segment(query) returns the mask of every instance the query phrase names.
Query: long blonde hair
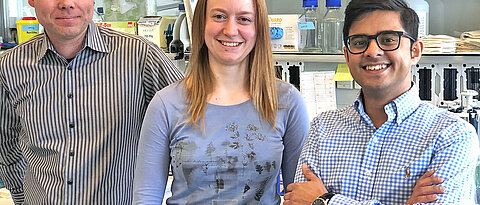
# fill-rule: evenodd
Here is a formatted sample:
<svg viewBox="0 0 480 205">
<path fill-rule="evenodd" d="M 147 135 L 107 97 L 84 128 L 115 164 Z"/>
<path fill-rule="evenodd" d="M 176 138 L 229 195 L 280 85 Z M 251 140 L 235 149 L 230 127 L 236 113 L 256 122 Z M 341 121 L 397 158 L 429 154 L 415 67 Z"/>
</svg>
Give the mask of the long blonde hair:
<svg viewBox="0 0 480 205">
<path fill-rule="evenodd" d="M 265 2 L 264 0 L 253 0 L 256 11 L 255 23 L 256 31 L 256 40 L 255 45 L 248 57 L 249 61 L 248 75 L 249 91 L 256 109 L 267 122 L 274 126 L 276 122 L 276 111 L 278 108 L 276 79 L 274 70 L 268 22 L 268 14 Z M 196 127 L 200 126 L 197 122 L 200 117 L 201 123 L 204 126 L 204 117 L 206 109 L 208 95 L 213 92 L 214 82 L 214 76 L 209 65 L 208 54 L 208 50 L 204 39 L 206 19 L 206 10 L 207 0 L 199 0 L 195 9 L 192 26 L 192 35 L 190 67 L 184 79 L 186 91 L 184 94 L 187 102 L 187 112 L 190 116 L 189 122 Z"/>
</svg>

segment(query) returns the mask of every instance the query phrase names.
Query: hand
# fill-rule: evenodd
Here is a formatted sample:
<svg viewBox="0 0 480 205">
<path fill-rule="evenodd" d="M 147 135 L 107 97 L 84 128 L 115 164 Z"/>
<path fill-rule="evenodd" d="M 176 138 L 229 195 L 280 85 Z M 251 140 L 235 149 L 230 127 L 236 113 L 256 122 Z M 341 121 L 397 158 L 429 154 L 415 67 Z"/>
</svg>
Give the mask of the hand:
<svg viewBox="0 0 480 205">
<path fill-rule="evenodd" d="M 444 187 L 437 186 L 433 186 L 433 185 L 437 185 L 442 183 L 444 179 L 437 177 L 432 177 L 435 171 L 433 170 L 429 170 L 431 171 L 428 171 L 417 181 L 412 194 L 411 196 L 406 203 L 407 204 L 409 205 L 417 203 L 425 203 L 432 202 L 437 200 L 437 194 L 442 194 L 446 191 Z"/>
<path fill-rule="evenodd" d="M 319 196 L 324 194 L 328 192 L 325 187 L 321 179 L 314 174 L 305 163 L 302 167 L 302 172 L 307 180 L 307 182 L 293 183 L 287 186 L 287 192 L 284 196 L 284 205 L 296 204 L 306 204 L 311 205 L 314 200 Z"/>
</svg>

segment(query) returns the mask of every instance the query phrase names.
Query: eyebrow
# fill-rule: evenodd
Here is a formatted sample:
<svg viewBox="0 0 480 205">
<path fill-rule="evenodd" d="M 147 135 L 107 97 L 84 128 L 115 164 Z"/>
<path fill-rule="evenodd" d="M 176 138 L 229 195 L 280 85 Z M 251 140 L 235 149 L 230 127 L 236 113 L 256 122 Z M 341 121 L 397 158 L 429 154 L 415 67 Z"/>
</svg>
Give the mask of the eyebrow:
<svg viewBox="0 0 480 205">
<path fill-rule="evenodd" d="M 255 13 L 250 11 L 241 11 L 235 14 L 239 15 L 255 15 Z M 209 11 L 211 12 L 215 12 L 215 11 L 224 13 L 228 13 L 227 12 L 225 9 L 221 8 L 213 8 Z"/>
<path fill-rule="evenodd" d="M 351 36 L 359 36 L 357 35 L 366 36 L 372 36 L 377 35 L 383 32 L 393 32 L 400 31 L 405 32 L 407 31 L 399 30 L 383 30 L 376 33 L 377 34 L 369 35 L 364 33 L 354 34 L 348 35 Z"/>
</svg>

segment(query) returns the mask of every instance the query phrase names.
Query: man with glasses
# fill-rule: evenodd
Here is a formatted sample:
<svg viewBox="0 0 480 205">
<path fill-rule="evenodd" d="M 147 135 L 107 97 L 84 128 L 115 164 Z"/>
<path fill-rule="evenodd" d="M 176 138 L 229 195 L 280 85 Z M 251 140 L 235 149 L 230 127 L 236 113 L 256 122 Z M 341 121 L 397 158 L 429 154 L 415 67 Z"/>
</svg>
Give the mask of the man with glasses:
<svg viewBox="0 0 480 205">
<path fill-rule="evenodd" d="M 405 204 L 424 203 L 447 204 L 474 204 L 474 174 L 479 152 L 479 144 L 474 128 L 467 122 L 446 111 L 420 101 L 417 88 L 411 81 L 411 67 L 420 60 L 424 45 L 417 37 L 419 19 L 415 12 L 401 0 L 352 0 L 346 8 L 344 30 L 344 55 L 353 77 L 363 88 L 354 104 L 343 109 L 322 113 L 313 120 L 309 136 L 304 146 L 298 165 L 295 184 L 290 184 L 284 197 L 286 204 Z"/>
</svg>

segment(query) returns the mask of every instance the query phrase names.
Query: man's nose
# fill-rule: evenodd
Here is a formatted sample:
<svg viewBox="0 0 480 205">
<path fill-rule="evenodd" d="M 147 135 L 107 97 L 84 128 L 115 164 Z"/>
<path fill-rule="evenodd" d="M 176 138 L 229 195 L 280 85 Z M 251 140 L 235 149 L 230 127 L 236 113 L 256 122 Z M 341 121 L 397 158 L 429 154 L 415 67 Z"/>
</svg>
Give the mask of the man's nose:
<svg viewBox="0 0 480 205">
<path fill-rule="evenodd" d="M 379 56 L 384 54 L 384 52 L 378 45 L 375 39 L 369 39 L 369 44 L 366 51 L 365 51 L 364 55 L 371 57 Z"/>
<path fill-rule="evenodd" d="M 59 0 L 58 7 L 60 9 L 70 9 L 74 8 L 74 4 L 75 0 Z"/>
</svg>

